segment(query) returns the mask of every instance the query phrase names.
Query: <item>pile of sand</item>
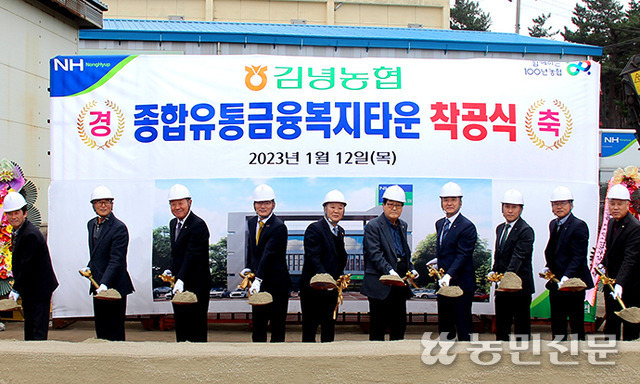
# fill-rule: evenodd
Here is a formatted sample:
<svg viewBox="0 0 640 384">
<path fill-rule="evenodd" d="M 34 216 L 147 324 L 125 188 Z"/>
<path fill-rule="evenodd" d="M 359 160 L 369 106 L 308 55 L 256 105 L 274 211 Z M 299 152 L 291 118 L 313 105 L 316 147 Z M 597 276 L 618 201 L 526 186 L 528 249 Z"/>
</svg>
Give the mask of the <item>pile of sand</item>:
<svg viewBox="0 0 640 384">
<path fill-rule="evenodd" d="M 608 381 L 613 382 L 636 382 L 640 376 L 640 343 L 618 343 L 618 353 L 608 357 L 616 366 L 603 367 L 589 364 L 586 353 L 582 352 L 575 356 L 559 355 L 560 362 L 576 362 L 576 365 L 554 366 L 550 361 L 550 352 L 556 351 L 543 344 L 541 353 L 537 355 L 527 352 L 519 353 L 520 361 L 540 362 L 540 365 L 515 365 L 506 343 L 501 344 L 503 352 L 497 352 L 501 358 L 495 365 L 483 366 L 473 362 L 469 351 L 470 343 L 458 343 L 447 353 L 457 355 L 451 365 L 425 364 L 422 359 L 424 349 L 419 339 L 391 342 L 366 342 L 352 341 L 323 344 L 293 343 L 270 344 L 230 343 L 211 343 L 113 342 L 89 340 L 81 343 L 51 341 L 41 342 L 0 341 L 0 352 L 3 362 L 0 366 L 0 382 L 13 383 L 247 383 L 419 383 L 423 382 L 446 383 L 515 383 L 560 382 L 564 384 Z M 480 358 L 486 361 L 491 358 L 491 352 L 484 352 Z M 587 349 L 586 343 L 581 341 L 581 351 Z"/>
</svg>

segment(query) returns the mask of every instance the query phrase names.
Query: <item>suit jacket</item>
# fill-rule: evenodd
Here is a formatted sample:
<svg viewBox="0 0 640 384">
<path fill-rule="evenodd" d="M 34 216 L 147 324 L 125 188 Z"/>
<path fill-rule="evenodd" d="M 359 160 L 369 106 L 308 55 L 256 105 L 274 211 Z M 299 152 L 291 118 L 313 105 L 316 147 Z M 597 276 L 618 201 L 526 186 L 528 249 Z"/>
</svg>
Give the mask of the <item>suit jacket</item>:
<svg viewBox="0 0 640 384">
<path fill-rule="evenodd" d="M 445 273 L 451 276 L 450 286 L 458 286 L 465 292 L 474 292 L 476 287 L 473 264 L 473 254 L 477 239 L 477 231 L 475 225 L 460 213 L 452 224 L 451 222 L 450 229 L 440 245 L 441 234 L 445 222 L 445 218 L 440 219 L 435 223 L 437 237 L 436 246 L 436 255 L 438 262 L 438 267 L 444 269 Z"/>
<path fill-rule="evenodd" d="M 343 273 L 347 260 L 347 253 L 344 246 L 344 229 L 338 225 L 338 236 L 334 236 L 329 224 L 324 217 L 308 226 L 304 235 L 304 265 L 302 270 L 301 283 L 301 287 L 308 287 L 310 280 L 315 274 L 326 273 L 330 274 L 334 279 L 338 279 Z M 338 243 L 336 247 L 336 239 Z"/>
<path fill-rule="evenodd" d="M 94 236 L 95 224 L 98 218 L 96 217 L 90 220 L 87 225 L 89 234 L 88 238 L 90 254 L 90 258 L 88 266 L 91 270 L 94 280 L 99 284 L 103 284 L 110 288 L 116 289 L 122 295 L 127 295 L 133 292 L 134 288 L 131 279 L 127 270 L 127 253 L 129 237 L 126 225 L 111 213 L 103 223 L 101 227 L 97 241 L 94 242 Z M 93 293 L 95 289 L 92 285 L 89 292 Z"/>
<path fill-rule="evenodd" d="M 580 278 L 587 285 L 587 289 L 593 288 L 593 281 L 587 265 L 588 245 L 589 234 L 587 224 L 570 213 L 567 219 L 560 230 L 555 248 L 548 242 L 545 252 L 545 257 L 547 266 L 559 281 L 564 276 L 571 278 Z M 549 223 L 550 239 L 557 230 L 557 220 L 555 219 Z M 554 289 L 558 287 L 553 283 L 547 283 L 547 288 Z"/>
<path fill-rule="evenodd" d="M 614 231 L 615 219 L 610 219 L 608 228 L 606 244 L 606 251 L 603 259 L 603 263 L 607 269 L 609 276 L 616 279 L 616 283 L 620 284 L 624 289 L 625 293 L 631 291 L 638 293 L 640 290 L 640 222 L 628 212 L 627 215 L 618 222 L 619 228 L 615 236 L 613 234 Z"/>
<path fill-rule="evenodd" d="M 499 244 L 506 223 L 500 224 L 496 229 L 496 236 L 494 260 L 492 271 L 499 273 L 512 272 L 517 274 L 522 279 L 522 293 L 532 294 L 535 290 L 532 269 L 532 258 L 534 238 L 534 231 L 523 218 L 520 217 L 510 230 L 501 250 Z"/>
<path fill-rule="evenodd" d="M 14 278 L 14 282 L 13 289 L 19 293 L 23 298 L 35 301 L 48 299 L 57 287 L 58 282 L 54 273 L 48 248 L 44 237 L 40 231 L 31 223 L 26 219 L 19 229 L 17 235 L 13 238 L 12 270 Z"/>
<path fill-rule="evenodd" d="M 256 244 L 256 228 L 258 220 L 257 216 L 250 218 L 247 222 L 248 227 L 246 240 L 247 248 L 245 264 L 247 268 L 251 269 L 257 277 L 262 279 L 261 290 L 262 291 L 283 295 L 288 293 L 291 282 L 287 264 L 287 258 L 286 254 L 288 237 L 288 230 L 283 221 L 274 214 L 266 221 L 262 229 L 258 244 Z"/>
<path fill-rule="evenodd" d="M 398 273 L 398 258 L 395 248 L 391 231 L 388 221 L 383 212 L 381 215 L 373 219 L 365 226 L 364 235 L 364 256 L 365 272 L 361 289 L 361 293 L 370 298 L 381 300 L 385 299 L 391 291 L 391 287 L 383 284 L 378 279 L 383 275 L 387 275 L 392 268 Z M 408 270 L 414 269 L 411 259 L 411 251 L 407 241 L 407 223 L 400 219 L 398 219 L 403 246 L 407 261 L 407 266 Z M 411 295 L 410 291 L 407 286 L 407 296 Z"/>
<path fill-rule="evenodd" d="M 171 264 L 171 270 L 175 278 L 183 281 L 185 291 L 189 291 L 201 297 L 206 295 L 208 301 L 209 294 L 211 287 L 211 275 L 209 261 L 209 240 L 210 234 L 207 226 L 205 222 L 193 212 L 191 211 L 185 220 L 177 238 L 175 238 L 175 230 L 177 223 L 177 218 L 173 218 L 170 222 Z"/>
</svg>

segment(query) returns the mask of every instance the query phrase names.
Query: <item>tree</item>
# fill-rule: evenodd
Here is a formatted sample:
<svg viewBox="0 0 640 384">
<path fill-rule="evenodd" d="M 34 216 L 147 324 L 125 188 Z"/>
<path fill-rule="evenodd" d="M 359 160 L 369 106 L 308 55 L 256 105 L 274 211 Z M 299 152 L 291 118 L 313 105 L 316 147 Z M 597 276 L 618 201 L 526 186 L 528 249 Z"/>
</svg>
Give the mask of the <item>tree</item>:
<svg viewBox="0 0 640 384">
<path fill-rule="evenodd" d="M 168 226 L 162 226 L 153 230 L 152 255 L 152 282 L 153 288 L 160 286 L 166 285 L 158 276 L 165 270 L 171 266 L 171 251 L 169 230 Z"/>
<path fill-rule="evenodd" d="M 490 15 L 487 13 L 483 12 L 478 3 L 471 0 L 456 0 L 454 6 L 450 10 L 450 19 L 451 29 L 456 30 L 488 31 L 492 23 Z"/>
<path fill-rule="evenodd" d="M 209 261 L 212 278 L 212 285 L 215 287 L 226 287 L 227 283 L 227 237 L 222 237 L 217 243 L 209 246 Z"/>
<path fill-rule="evenodd" d="M 530 37 L 546 38 L 550 38 L 560 33 L 559 29 L 552 33 L 552 27 L 545 27 L 545 23 L 547 22 L 551 15 L 551 13 L 545 15 L 544 13 L 536 18 L 532 19 L 534 26 L 532 27 L 528 27 Z"/>
<path fill-rule="evenodd" d="M 412 256 L 412 261 L 420 276 L 416 284 L 423 286 L 425 285 L 429 286 L 434 281 L 432 277 L 429 277 L 426 265 L 427 262 L 435 258 L 436 242 L 436 233 L 432 233 L 418 244 Z M 488 248 L 488 240 L 478 237 L 473 254 L 473 262 L 477 291 L 486 293 L 489 292 L 490 283 L 487 281 L 486 277 L 491 268 L 491 252 Z"/>
<path fill-rule="evenodd" d="M 152 280 L 153 288 L 167 284 L 157 277 L 171 266 L 171 250 L 169 229 L 167 225 L 156 228 L 153 232 L 152 257 Z M 227 238 L 223 237 L 215 244 L 209 244 L 209 264 L 212 277 L 212 285 L 216 287 L 225 287 L 227 283 Z"/>
<path fill-rule="evenodd" d="M 630 56 L 634 54 L 630 49 L 636 49 L 629 41 L 637 37 L 638 32 L 631 26 L 639 20 L 636 0 L 632 0 L 632 5 L 628 14 L 623 11 L 623 7 L 618 0 L 583 0 L 584 6 L 576 4 L 573 14 L 572 21 L 577 28 L 574 32 L 565 27 L 561 35 L 568 41 L 576 43 L 587 44 L 603 47 L 601 81 L 600 126 L 619 129 L 627 124 L 627 113 L 622 106 L 620 97 L 622 93 L 621 82 L 619 75 Z"/>
</svg>

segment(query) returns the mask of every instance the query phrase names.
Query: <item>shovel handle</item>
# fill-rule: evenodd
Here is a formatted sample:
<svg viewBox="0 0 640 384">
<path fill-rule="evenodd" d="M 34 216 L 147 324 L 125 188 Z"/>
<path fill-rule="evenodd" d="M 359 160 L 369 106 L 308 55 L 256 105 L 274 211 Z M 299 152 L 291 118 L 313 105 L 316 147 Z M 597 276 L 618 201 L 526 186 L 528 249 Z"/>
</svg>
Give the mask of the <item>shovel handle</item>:
<svg viewBox="0 0 640 384">
<path fill-rule="evenodd" d="M 598 274 L 599 274 L 600 278 L 604 280 L 606 279 L 608 281 L 606 284 L 613 293 L 614 291 L 614 287 L 612 283 L 610 281 L 612 280 L 607 277 L 605 273 L 603 273 L 597 266 L 595 269 Z M 616 297 L 617 302 L 619 303 L 623 310 L 627 309 L 627 308 L 620 297 Z"/>
<path fill-rule="evenodd" d="M 81 275 L 89 279 L 94 287 L 94 288 L 98 289 L 99 287 L 99 286 L 95 280 L 93 279 L 91 271 L 84 272 L 81 270 L 79 270 L 80 275 Z"/>
</svg>

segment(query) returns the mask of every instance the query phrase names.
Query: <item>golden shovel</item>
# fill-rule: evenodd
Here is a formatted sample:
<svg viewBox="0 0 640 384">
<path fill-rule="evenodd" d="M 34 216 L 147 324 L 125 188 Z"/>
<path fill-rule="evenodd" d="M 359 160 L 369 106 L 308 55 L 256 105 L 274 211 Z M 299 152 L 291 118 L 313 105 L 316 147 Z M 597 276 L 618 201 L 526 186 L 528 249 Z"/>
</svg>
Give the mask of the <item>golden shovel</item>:
<svg viewBox="0 0 640 384">
<path fill-rule="evenodd" d="M 562 288 L 559 288 L 559 291 L 567 291 L 572 292 L 581 291 L 586 289 L 586 284 L 579 278 L 569 278 L 562 286 Z M 539 273 L 540 277 L 546 280 L 549 280 L 557 284 L 559 281 L 553 273 L 549 270 L 544 273 Z"/>
<path fill-rule="evenodd" d="M 192 292 L 186 291 L 181 292 L 177 292 L 172 298 L 171 303 L 181 305 L 193 304 L 198 302 L 196 295 Z M 158 276 L 162 281 L 170 283 L 171 288 L 173 288 L 175 284 L 175 276 L 167 275 L 163 274 Z"/>
<path fill-rule="evenodd" d="M 419 288 L 415 283 L 416 275 L 414 275 L 411 271 L 407 271 L 405 277 L 402 278 L 402 280 L 406 283 L 411 285 L 415 288 L 419 289 Z"/>
<path fill-rule="evenodd" d="M 0 312 L 8 311 L 12 311 L 18 309 L 22 310 L 22 306 L 15 301 L 15 300 L 8 298 L 0 300 Z M 11 287 L 13 286 L 13 282 L 10 282 Z"/>
<path fill-rule="evenodd" d="M 623 302 L 621 298 L 616 296 L 616 299 L 623 310 L 618 311 L 614 313 L 624 320 L 631 323 L 640 323 L 640 308 L 636 307 L 631 307 L 627 308 Z M 610 278 L 602 271 L 597 267 L 595 269 L 601 278 L 604 285 L 606 285 L 610 288 L 611 292 L 614 292 L 615 279 Z"/>
<path fill-rule="evenodd" d="M 461 288 L 457 286 L 451 286 L 443 285 L 436 293 L 436 294 L 448 297 L 458 297 L 462 296 L 463 292 Z M 429 275 L 435 278 L 436 282 L 440 280 L 445 274 L 445 271 L 441 268 L 438 270 L 431 265 L 427 265 L 429 271 Z"/>
<path fill-rule="evenodd" d="M 257 306 L 269 304 L 273 302 L 273 296 L 268 292 L 259 292 L 252 295 L 250 291 L 248 291 L 248 304 Z M 251 287 L 252 283 L 255 279 L 255 274 L 252 272 L 245 274 L 239 273 L 243 279 L 241 283 L 236 288 L 243 289 L 247 289 Z"/>
<path fill-rule="evenodd" d="M 496 292 L 517 292 L 522 290 L 522 280 L 516 273 L 512 272 L 505 272 L 504 274 L 500 273 L 496 273 L 486 278 L 491 282 L 496 283 Z"/>
<path fill-rule="evenodd" d="M 335 320 L 337 316 L 337 312 L 339 307 L 339 305 L 343 304 L 343 289 L 345 289 L 349 286 L 351 278 L 351 274 L 346 274 L 348 275 L 341 275 L 336 282 L 337 283 L 337 287 L 338 295 L 337 302 L 334 311 L 333 315 L 333 319 Z"/>
<path fill-rule="evenodd" d="M 112 288 L 110 288 L 105 291 L 100 292 L 95 294 L 94 297 L 98 299 L 111 301 L 114 300 L 118 300 L 122 298 L 119 292 Z M 99 284 L 93 279 L 92 273 L 90 269 L 84 270 L 79 270 L 79 274 L 89 279 L 96 290 L 99 288 Z"/>
</svg>

